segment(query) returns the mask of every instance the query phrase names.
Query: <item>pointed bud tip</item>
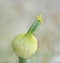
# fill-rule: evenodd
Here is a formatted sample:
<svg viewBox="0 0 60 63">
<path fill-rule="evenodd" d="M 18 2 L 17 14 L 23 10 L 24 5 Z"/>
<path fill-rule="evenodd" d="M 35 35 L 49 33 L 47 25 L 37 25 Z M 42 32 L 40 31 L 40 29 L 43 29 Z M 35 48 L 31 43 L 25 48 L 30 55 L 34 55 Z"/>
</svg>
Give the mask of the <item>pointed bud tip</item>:
<svg viewBox="0 0 60 63">
<path fill-rule="evenodd" d="M 38 16 L 36 17 L 39 22 L 43 23 L 43 15 Z"/>
</svg>

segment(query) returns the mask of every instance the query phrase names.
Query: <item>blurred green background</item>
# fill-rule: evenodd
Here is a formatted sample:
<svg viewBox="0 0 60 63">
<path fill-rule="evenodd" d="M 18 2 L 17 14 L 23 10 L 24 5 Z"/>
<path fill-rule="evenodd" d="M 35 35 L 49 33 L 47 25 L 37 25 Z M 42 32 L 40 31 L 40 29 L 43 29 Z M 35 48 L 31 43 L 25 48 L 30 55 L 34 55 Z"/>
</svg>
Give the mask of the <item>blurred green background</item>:
<svg viewBox="0 0 60 63">
<path fill-rule="evenodd" d="M 27 31 L 33 22 L 34 22 L 36 18 L 34 18 L 38 15 L 43 14 L 44 18 L 44 24 L 41 25 L 35 35 L 38 41 L 38 49 L 37 53 L 33 56 L 27 59 L 27 62 L 30 63 L 60 63 L 60 0 L 0 0 L 0 63 L 18 63 L 18 59 L 15 53 L 13 52 L 11 44 L 13 39 L 16 35 L 20 33 L 24 33 L 27 32 Z"/>
</svg>

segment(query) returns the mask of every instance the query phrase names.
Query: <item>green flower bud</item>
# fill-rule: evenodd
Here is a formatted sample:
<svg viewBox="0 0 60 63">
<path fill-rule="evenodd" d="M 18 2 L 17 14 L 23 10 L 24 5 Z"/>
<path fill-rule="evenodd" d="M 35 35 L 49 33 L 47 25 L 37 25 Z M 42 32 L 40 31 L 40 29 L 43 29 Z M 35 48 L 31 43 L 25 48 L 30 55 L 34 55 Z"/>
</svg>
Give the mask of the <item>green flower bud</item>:
<svg viewBox="0 0 60 63">
<path fill-rule="evenodd" d="M 40 26 L 41 21 L 42 21 L 41 17 L 37 17 L 37 19 L 32 25 L 26 34 L 21 34 L 17 35 L 13 41 L 12 45 L 13 49 L 18 56 L 24 58 L 26 58 L 32 56 L 37 50 L 37 41 L 34 35 L 34 32 L 37 28 L 39 24 Z"/>
<path fill-rule="evenodd" d="M 16 53 L 17 55 L 23 58 L 25 58 L 29 57 L 35 53 L 37 49 L 37 41 L 36 39 L 33 35 L 29 36 L 31 35 L 25 36 L 25 34 L 21 34 L 17 36 L 13 42 L 13 49 Z"/>
</svg>

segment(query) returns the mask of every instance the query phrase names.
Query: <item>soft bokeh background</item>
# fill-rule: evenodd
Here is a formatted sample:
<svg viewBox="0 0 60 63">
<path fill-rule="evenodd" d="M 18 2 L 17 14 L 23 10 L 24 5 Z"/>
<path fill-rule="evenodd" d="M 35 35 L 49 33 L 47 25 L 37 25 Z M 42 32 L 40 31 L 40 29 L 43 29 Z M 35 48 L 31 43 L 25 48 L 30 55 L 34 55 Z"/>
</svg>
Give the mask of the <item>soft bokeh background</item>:
<svg viewBox="0 0 60 63">
<path fill-rule="evenodd" d="M 17 34 L 26 32 L 29 28 L 31 25 L 35 20 L 36 19 L 35 16 L 42 14 L 44 15 L 44 24 L 41 25 L 35 35 L 37 38 L 39 44 L 38 47 L 38 51 L 35 55 L 30 58 L 27 59 L 28 63 L 60 63 L 60 0 L 0 0 L 0 63 L 18 63 L 18 59 L 14 52 L 13 51 L 11 45 L 13 39 Z"/>
</svg>

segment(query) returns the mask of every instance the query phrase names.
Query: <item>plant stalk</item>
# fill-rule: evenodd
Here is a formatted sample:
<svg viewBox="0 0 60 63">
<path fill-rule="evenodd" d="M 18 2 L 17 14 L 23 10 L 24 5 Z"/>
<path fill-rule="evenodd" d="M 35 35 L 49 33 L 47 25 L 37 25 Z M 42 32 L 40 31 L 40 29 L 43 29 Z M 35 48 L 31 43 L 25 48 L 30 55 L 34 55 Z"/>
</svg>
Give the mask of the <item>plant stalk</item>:
<svg viewBox="0 0 60 63">
<path fill-rule="evenodd" d="M 24 58 L 18 57 L 19 61 L 19 63 L 27 63 L 27 62 L 26 58 Z"/>
</svg>

